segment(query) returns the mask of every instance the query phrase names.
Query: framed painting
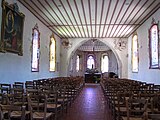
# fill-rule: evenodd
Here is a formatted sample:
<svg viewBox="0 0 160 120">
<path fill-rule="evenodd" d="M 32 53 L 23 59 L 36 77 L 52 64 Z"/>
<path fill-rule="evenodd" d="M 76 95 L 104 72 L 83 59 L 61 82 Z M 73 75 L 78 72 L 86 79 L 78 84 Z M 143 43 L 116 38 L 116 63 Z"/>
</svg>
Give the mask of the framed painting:
<svg viewBox="0 0 160 120">
<path fill-rule="evenodd" d="M 24 18 L 25 18 L 24 14 L 20 13 L 18 7 L 16 3 L 10 5 L 4 0 L 2 2 L 2 26 L 0 46 L 0 51 L 5 52 L 10 52 L 15 53 L 22 56 L 23 54 L 23 32 Z"/>
</svg>

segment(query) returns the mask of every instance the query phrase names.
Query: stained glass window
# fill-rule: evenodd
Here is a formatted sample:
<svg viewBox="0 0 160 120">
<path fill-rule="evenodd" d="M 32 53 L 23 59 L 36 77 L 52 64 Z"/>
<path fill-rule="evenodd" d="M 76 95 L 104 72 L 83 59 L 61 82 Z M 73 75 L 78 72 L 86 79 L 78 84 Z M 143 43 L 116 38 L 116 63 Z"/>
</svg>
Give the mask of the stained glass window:
<svg viewBox="0 0 160 120">
<path fill-rule="evenodd" d="M 76 60 L 76 71 L 79 71 L 80 69 L 80 55 L 77 55 Z"/>
<path fill-rule="evenodd" d="M 102 55 L 101 62 L 101 69 L 102 73 L 107 72 L 108 72 L 109 64 L 109 60 L 108 55 Z"/>
<path fill-rule="evenodd" d="M 40 35 L 37 24 L 36 24 L 34 28 L 33 27 L 32 40 L 32 53 L 31 68 L 32 72 L 38 72 L 39 70 L 39 60 L 40 56 L 39 55 L 40 41 Z"/>
<path fill-rule="evenodd" d="M 158 34 L 158 25 L 157 24 L 153 24 L 150 29 L 149 32 L 149 43 L 150 57 L 150 68 L 159 68 L 159 55 L 158 50 L 159 52 L 158 45 L 159 47 L 158 43 L 159 45 Z"/>
<path fill-rule="evenodd" d="M 95 66 L 94 57 L 91 55 L 89 55 L 87 61 L 87 68 L 91 69 L 95 68 Z"/>
<path fill-rule="evenodd" d="M 138 72 L 139 66 L 139 62 L 138 64 L 139 59 L 138 48 L 138 37 L 136 33 L 134 36 L 133 34 L 132 43 L 132 72 Z"/>
<path fill-rule="evenodd" d="M 55 69 L 56 63 L 56 42 L 53 34 L 50 38 L 50 71 L 55 71 L 56 67 Z"/>
</svg>

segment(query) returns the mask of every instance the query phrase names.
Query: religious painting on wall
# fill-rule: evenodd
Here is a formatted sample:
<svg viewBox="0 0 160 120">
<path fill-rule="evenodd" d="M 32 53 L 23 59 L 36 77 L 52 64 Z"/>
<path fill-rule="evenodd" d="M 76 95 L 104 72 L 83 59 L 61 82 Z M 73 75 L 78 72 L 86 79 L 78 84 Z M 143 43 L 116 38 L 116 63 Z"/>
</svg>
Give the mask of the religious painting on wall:
<svg viewBox="0 0 160 120">
<path fill-rule="evenodd" d="M 23 45 L 23 32 L 24 18 L 25 18 L 24 14 L 19 12 L 19 9 L 17 4 L 16 3 L 12 4 L 9 4 L 3 0 L 2 3 L 2 26 L 0 46 L 0 51 L 3 52 L 10 52 L 15 53 L 22 56 L 23 54 L 23 49 L 22 51 Z"/>
</svg>

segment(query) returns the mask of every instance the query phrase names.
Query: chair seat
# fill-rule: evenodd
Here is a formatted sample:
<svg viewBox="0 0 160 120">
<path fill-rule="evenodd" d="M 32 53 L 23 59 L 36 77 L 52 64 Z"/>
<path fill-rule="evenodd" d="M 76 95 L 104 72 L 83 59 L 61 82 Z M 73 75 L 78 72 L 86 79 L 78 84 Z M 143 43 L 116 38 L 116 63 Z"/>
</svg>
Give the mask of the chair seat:
<svg viewBox="0 0 160 120">
<path fill-rule="evenodd" d="M 153 120 L 151 119 L 160 120 L 160 114 L 148 114 L 148 116 L 149 120 L 151 120 L 149 119 Z"/>
<path fill-rule="evenodd" d="M 62 101 L 67 102 L 69 100 L 67 98 L 63 99 L 64 98 L 58 98 L 58 102 L 64 102 Z"/>
<path fill-rule="evenodd" d="M 139 117 L 140 118 L 136 117 L 130 117 L 129 120 L 143 120 L 143 118 Z M 127 117 L 122 117 L 123 120 L 128 120 Z"/>
<path fill-rule="evenodd" d="M 33 107 L 38 107 L 36 106 L 40 107 L 44 106 L 44 103 L 31 103 Z"/>
<path fill-rule="evenodd" d="M 24 105 L 22 104 L 26 105 L 29 103 L 25 102 L 15 102 L 12 104 L 17 105 Z"/>
<path fill-rule="evenodd" d="M 14 118 L 20 117 L 22 113 L 21 111 L 14 111 L 12 112 L 11 113 L 11 117 Z M 26 116 L 27 115 L 30 114 L 30 111 L 25 111 Z"/>
<path fill-rule="evenodd" d="M 127 112 L 127 111 L 126 107 L 120 107 L 120 112 Z M 118 107 L 115 107 L 116 111 L 118 111 Z"/>
<path fill-rule="evenodd" d="M 34 112 L 33 114 L 33 118 L 36 119 L 43 119 L 44 117 L 44 112 Z M 46 113 L 46 118 L 49 118 L 52 114 L 53 113 Z"/>
<path fill-rule="evenodd" d="M 47 104 L 47 109 L 51 109 L 56 108 L 56 104 Z M 61 107 L 61 104 L 57 104 L 57 108 Z"/>
</svg>

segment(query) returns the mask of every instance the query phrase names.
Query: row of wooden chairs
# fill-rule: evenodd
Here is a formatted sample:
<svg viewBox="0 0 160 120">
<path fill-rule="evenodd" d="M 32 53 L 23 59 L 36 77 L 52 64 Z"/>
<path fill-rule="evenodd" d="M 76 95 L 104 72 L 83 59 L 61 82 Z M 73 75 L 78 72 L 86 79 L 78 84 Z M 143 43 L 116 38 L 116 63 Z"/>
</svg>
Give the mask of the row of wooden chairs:
<svg viewBox="0 0 160 120">
<path fill-rule="evenodd" d="M 160 118 L 160 110 L 157 109 L 160 109 L 159 98 L 160 100 L 160 90 L 158 85 L 150 84 L 146 84 L 148 83 L 133 80 L 125 79 L 112 78 L 108 79 L 105 79 L 101 80 L 101 86 L 107 101 L 112 111 L 114 118 L 114 120 L 130 120 L 134 119 L 139 120 L 148 120 L 152 118 L 147 116 L 154 116 L 153 114 L 157 113 L 156 114 L 155 116 Z"/>
<path fill-rule="evenodd" d="M 84 84 L 84 80 L 83 77 L 62 77 L 60 78 L 53 78 L 29 81 L 25 82 L 25 84 L 21 84 L 14 86 L 16 85 L 9 85 L 5 84 L 5 88 L 1 83 L 1 98 L 0 103 L 1 101 L 0 111 L 0 115 L 2 120 L 3 120 L 4 117 L 17 119 L 19 118 L 22 120 L 27 119 L 31 120 L 36 119 L 41 119 L 45 120 L 54 118 L 55 120 L 66 111 L 66 113 L 68 108 L 75 99 L 79 93 L 82 89 Z M 13 106 L 17 107 L 18 108 L 14 108 Z M 13 109 L 9 109 L 11 106 L 12 108 Z"/>
</svg>

